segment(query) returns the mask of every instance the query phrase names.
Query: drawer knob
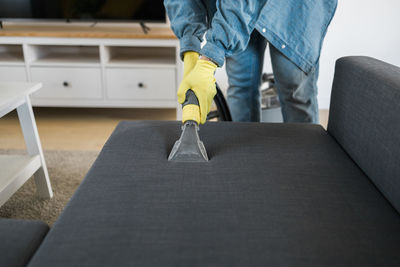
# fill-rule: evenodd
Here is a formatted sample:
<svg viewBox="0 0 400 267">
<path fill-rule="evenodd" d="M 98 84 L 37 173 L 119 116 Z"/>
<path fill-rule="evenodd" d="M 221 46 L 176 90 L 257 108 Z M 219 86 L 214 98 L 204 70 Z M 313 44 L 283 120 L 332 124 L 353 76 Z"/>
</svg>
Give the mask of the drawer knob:
<svg viewBox="0 0 400 267">
<path fill-rule="evenodd" d="M 69 85 L 70 84 L 66 81 L 64 81 L 63 84 L 64 87 L 68 87 Z"/>
<path fill-rule="evenodd" d="M 138 85 L 139 88 L 143 88 L 144 86 L 145 85 L 141 82 L 139 82 Z"/>
</svg>

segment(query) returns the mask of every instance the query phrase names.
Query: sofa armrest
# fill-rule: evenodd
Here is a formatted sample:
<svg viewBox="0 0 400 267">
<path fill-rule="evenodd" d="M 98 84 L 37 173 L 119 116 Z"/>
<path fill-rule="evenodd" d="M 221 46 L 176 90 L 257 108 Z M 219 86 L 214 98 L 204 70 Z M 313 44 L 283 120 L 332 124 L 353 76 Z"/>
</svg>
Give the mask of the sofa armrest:
<svg viewBox="0 0 400 267">
<path fill-rule="evenodd" d="M 400 212 L 400 68 L 369 57 L 353 56 L 339 59 L 336 63 L 335 74 L 332 90 L 330 111 L 328 127 L 328 131 L 371 180 L 396 209 Z"/>
</svg>

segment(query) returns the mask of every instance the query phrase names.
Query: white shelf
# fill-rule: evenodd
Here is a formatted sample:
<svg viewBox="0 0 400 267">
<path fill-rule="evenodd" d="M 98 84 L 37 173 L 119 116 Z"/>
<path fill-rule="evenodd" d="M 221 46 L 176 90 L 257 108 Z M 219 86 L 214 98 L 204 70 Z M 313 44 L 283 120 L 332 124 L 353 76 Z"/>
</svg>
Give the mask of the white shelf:
<svg viewBox="0 0 400 267">
<path fill-rule="evenodd" d="M 60 53 L 53 53 L 42 57 L 35 60 L 30 63 L 31 66 L 77 66 L 96 67 L 100 67 L 100 60 L 98 56 L 93 54 L 77 55 L 72 55 Z"/>
<path fill-rule="evenodd" d="M 100 55 L 98 46 L 82 46 L 72 45 L 68 46 L 64 45 L 30 45 L 29 48 L 31 56 L 29 60 L 31 66 L 92 66 L 99 67 L 100 65 Z"/>
<path fill-rule="evenodd" d="M 175 59 L 174 59 L 169 56 L 163 56 L 151 57 L 144 55 L 145 56 L 123 55 L 118 55 L 109 60 L 110 61 L 105 64 L 105 66 L 114 67 L 174 67 L 176 66 Z"/>
<path fill-rule="evenodd" d="M 176 52 L 175 48 L 171 47 L 135 47 L 113 46 L 105 46 L 106 54 L 105 67 L 160 67 L 176 67 Z"/>
<path fill-rule="evenodd" d="M 10 196 L 16 192 L 39 168 L 41 166 L 40 155 L 33 156 L 23 155 L 0 155 L 0 166 L 1 170 L 0 177 L 0 206 L 6 202 Z"/>
<path fill-rule="evenodd" d="M 25 63 L 21 45 L 0 45 L 0 65 L 4 65 L 23 66 Z"/>
<path fill-rule="evenodd" d="M 0 52 L 0 65 L 7 65 L 24 66 L 25 64 L 23 58 L 17 53 L 12 53 Z"/>
</svg>

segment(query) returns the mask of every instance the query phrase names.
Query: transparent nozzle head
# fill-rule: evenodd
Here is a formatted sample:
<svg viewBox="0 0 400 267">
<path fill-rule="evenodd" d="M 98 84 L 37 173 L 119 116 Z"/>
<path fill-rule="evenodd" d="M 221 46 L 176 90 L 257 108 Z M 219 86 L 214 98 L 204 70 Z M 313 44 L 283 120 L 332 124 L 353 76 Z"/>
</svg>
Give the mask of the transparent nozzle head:
<svg viewBox="0 0 400 267">
<path fill-rule="evenodd" d="M 207 162 L 208 158 L 206 150 L 203 143 L 199 138 L 198 132 L 199 128 L 196 122 L 192 121 L 186 121 L 182 127 L 182 133 L 180 139 L 177 141 L 175 143 L 168 158 L 169 161 L 182 162 Z"/>
</svg>

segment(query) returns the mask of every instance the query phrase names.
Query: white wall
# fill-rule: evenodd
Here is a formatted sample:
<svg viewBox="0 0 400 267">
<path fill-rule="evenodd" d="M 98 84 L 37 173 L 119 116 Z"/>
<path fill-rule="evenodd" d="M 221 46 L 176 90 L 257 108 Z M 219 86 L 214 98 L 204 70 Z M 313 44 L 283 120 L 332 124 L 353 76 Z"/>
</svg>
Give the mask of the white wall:
<svg viewBox="0 0 400 267">
<path fill-rule="evenodd" d="M 351 55 L 364 55 L 374 57 L 398 66 L 400 66 L 400 0 L 339 0 L 338 8 L 327 33 L 321 55 L 320 62 L 320 76 L 318 84 L 319 88 L 319 101 L 320 109 L 329 109 L 331 87 L 333 78 L 335 60 L 341 57 Z M 223 88 L 227 88 L 226 74 L 222 68 L 216 73 L 217 80 Z M 265 70 L 271 72 L 271 68 L 268 53 L 266 53 L 265 64 Z"/>
<path fill-rule="evenodd" d="M 373 57 L 395 65 L 400 66 L 400 0 L 339 0 L 339 3 L 336 14 L 332 22 L 326 37 L 320 60 L 319 98 L 320 108 L 328 109 L 334 70 L 334 64 L 337 58 L 350 55 L 364 55 Z"/>
</svg>

